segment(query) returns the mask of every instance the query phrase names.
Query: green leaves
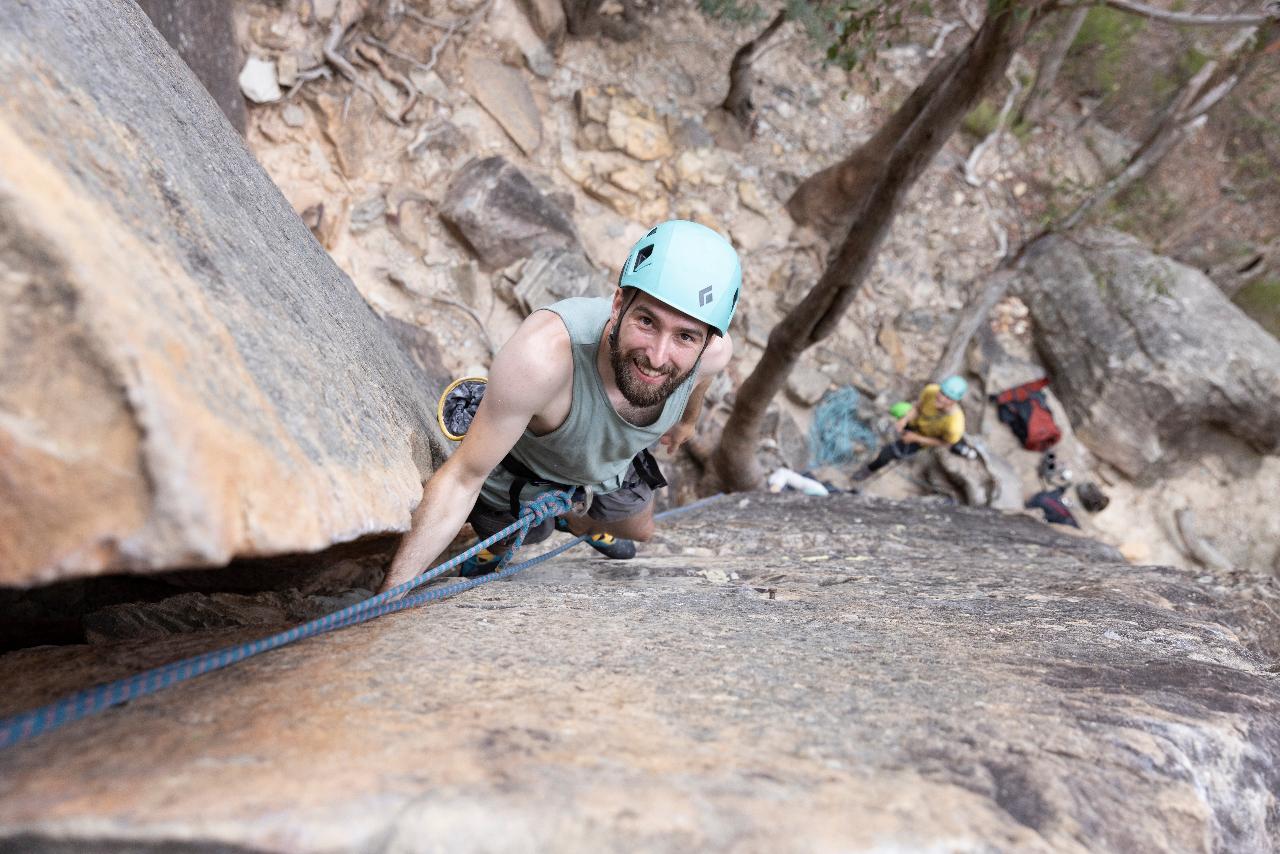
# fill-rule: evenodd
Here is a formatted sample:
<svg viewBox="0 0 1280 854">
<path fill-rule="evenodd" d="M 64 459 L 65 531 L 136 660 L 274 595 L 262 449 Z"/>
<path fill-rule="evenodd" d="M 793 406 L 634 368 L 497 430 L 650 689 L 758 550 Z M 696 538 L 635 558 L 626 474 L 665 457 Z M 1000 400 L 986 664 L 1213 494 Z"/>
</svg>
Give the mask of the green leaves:
<svg viewBox="0 0 1280 854">
<path fill-rule="evenodd" d="M 927 0 L 787 0 L 788 18 L 800 23 L 814 43 L 823 47 L 825 60 L 846 70 L 864 70 L 876 60 L 880 52 L 909 39 L 911 27 L 934 16 L 932 3 Z M 734 23 L 750 23 L 765 17 L 762 8 L 751 0 L 699 0 L 700 9 L 709 16 Z"/>
</svg>

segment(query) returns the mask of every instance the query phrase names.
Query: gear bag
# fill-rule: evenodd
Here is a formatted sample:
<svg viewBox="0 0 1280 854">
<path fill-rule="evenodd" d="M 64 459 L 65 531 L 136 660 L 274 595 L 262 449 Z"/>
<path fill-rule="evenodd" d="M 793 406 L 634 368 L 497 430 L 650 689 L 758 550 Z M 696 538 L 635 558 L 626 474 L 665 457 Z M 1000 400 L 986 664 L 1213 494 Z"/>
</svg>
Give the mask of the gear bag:
<svg viewBox="0 0 1280 854">
<path fill-rule="evenodd" d="M 1009 426 L 1026 449 L 1043 453 L 1061 439 L 1061 430 L 1055 422 L 1042 390 L 1048 385 L 1048 378 L 1042 378 L 990 396 L 990 400 L 997 404 L 998 419 Z"/>
<path fill-rule="evenodd" d="M 1077 521 L 1063 500 L 1065 486 L 1057 489 L 1041 491 L 1032 496 L 1025 504 L 1026 509 L 1041 509 L 1048 523 L 1067 525 L 1078 528 L 1080 527 Z"/>
</svg>

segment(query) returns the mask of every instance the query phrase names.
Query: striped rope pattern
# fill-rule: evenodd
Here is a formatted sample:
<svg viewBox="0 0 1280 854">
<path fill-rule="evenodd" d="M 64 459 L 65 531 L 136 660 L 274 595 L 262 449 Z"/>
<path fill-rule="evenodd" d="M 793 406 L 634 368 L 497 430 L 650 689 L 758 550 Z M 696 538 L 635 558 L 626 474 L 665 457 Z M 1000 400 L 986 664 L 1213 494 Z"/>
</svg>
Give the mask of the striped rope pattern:
<svg viewBox="0 0 1280 854">
<path fill-rule="evenodd" d="M 265 638 L 209 652 L 80 691 L 55 702 L 0 721 L 0 750 L 107 709 L 203 674 L 218 670 L 259 654 L 302 639 L 360 623 L 390 613 L 445 598 L 480 585 L 509 578 L 523 570 L 546 561 L 583 542 L 587 537 L 583 535 L 542 555 L 512 566 L 503 566 L 522 544 L 529 530 L 546 519 L 565 514 L 572 508 L 572 495 L 566 491 L 545 492 L 524 507 L 519 520 L 436 567 L 395 588 L 315 620 Z M 403 595 L 437 577 L 514 532 L 517 536 L 502 558 L 497 572 L 408 596 Z M 683 514 L 719 497 L 713 497 L 658 514 L 657 519 Z"/>
</svg>

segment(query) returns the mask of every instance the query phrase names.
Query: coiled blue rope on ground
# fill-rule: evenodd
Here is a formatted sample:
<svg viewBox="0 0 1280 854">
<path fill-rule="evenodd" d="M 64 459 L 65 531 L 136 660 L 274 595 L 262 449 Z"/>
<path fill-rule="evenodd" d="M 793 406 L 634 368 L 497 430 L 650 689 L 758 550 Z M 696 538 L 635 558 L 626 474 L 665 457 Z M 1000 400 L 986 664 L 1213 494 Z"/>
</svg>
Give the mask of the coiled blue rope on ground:
<svg viewBox="0 0 1280 854">
<path fill-rule="evenodd" d="M 107 709 L 157 692 L 165 688 L 296 641 L 373 619 L 379 616 L 445 598 L 480 585 L 511 577 L 519 572 L 546 561 L 586 540 L 583 535 L 542 555 L 514 565 L 504 566 L 494 573 L 411 595 L 403 595 L 448 571 L 486 547 L 516 533 L 515 540 L 502 559 L 504 563 L 522 545 L 529 529 L 546 519 L 566 514 L 572 507 L 572 495 L 566 491 L 545 492 L 527 505 L 516 522 L 458 555 L 403 584 L 361 602 L 312 621 L 261 639 L 198 655 L 72 694 L 58 701 L 0 721 L 0 750 Z M 686 513 L 719 497 L 713 496 L 657 515 L 659 519 Z"/>
</svg>

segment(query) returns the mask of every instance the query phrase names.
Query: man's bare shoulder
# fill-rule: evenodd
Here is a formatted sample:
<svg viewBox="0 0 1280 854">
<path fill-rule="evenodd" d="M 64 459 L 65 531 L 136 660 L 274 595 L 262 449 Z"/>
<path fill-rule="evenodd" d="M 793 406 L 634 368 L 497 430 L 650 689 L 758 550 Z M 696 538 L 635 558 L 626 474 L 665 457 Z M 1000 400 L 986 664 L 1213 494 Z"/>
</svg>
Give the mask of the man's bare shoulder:
<svg viewBox="0 0 1280 854">
<path fill-rule="evenodd" d="M 706 349 L 701 358 L 699 369 L 699 374 L 703 376 L 709 376 L 723 371 L 728 365 L 733 355 L 734 348 L 732 340 L 728 334 L 721 336 L 716 336 Z"/>
<path fill-rule="evenodd" d="M 563 387 L 572 376 L 572 357 L 571 342 L 567 329 L 558 315 L 549 311 L 536 311 L 528 317 L 502 347 L 495 358 L 490 374 L 490 391 L 507 392 L 526 399 L 530 397 L 545 399 Z"/>
</svg>

